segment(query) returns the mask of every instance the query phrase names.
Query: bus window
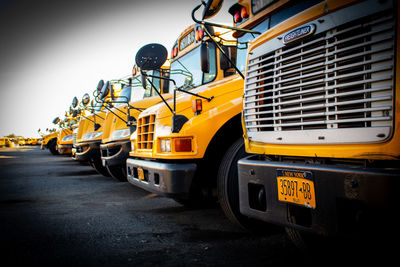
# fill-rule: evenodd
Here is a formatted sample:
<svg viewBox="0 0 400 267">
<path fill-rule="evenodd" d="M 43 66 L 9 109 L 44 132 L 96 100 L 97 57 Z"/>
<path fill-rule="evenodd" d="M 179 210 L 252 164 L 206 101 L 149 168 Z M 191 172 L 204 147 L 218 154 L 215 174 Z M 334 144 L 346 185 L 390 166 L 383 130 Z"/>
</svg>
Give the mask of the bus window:
<svg viewBox="0 0 400 267">
<path fill-rule="evenodd" d="M 200 48 L 199 46 L 180 58 L 175 60 L 171 64 L 171 79 L 175 80 L 176 84 L 178 88 L 186 89 L 190 89 L 196 87 L 214 80 L 216 73 L 215 48 L 213 44 L 209 44 L 209 53 L 210 69 L 209 73 L 204 74 L 201 70 L 200 61 Z"/>
</svg>

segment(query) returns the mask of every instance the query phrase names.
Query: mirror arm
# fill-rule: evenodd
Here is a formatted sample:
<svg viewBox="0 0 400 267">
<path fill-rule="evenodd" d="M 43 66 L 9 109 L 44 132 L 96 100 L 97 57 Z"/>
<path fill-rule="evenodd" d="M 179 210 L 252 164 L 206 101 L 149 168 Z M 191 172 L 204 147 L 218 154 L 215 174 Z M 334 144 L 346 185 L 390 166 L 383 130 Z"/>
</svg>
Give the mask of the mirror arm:
<svg viewBox="0 0 400 267">
<path fill-rule="evenodd" d="M 110 107 L 105 106 L 106 109 L 117 117 L 124 122 L 127 123 L 127 121 L 126 121 L 122 118 L 119 116 L 109 108 Z M 125 114 L 126 113 L 122 111 L 117 108 L 116 109 Z"/>
<path fill-rule="evenodd" d="M 83 115 L 80 116 L 82 117 L 94 123 L 95 123 L 95 121 Z"/>
<path fill-rule="evenodd" d="M 198 96 L 196 97 L 202 98 L 208 101 L 209 102 L 215 97 L 213 96 L 212 96 L 208 98 L 195 93 L 190 92 L 182 89 L 177 88 L 176 90 L 182 92 L 195 96 Z"/>
<path fill-rule="evenodd" d="M 141 74 L 144 75 L 151 85 L 152 87 L 156 92 L 169 109 L 174 116 L 175 112 L 175 108 L 173 111 L 172 109 L 166 101 L 162 95 L 156 88 L 150 79 L 147 79 L 147 77 L 159 78 L 160 79 L 168 80 L 173 82 L 176 88 L 176 86 L 175 81 L 169 78 L 164 77 L 160 77 L 151 75 L 149 75 L 145 73 L 141 70 Z"/>
<path fill-rule="evenodd" d="M 244 29 L 237 27 L 229 26 L 215 23 L 203 21 L 200 21 L 196 19 L 194 13 L 204 4 L 200 4 L 192 10 L 192 20 L 199 24 L 204 25 L 214 26 L 226 29 L 234 30 L 248 33 L 257 34 L 261 34 L 260 32 L 252 30 Z"/>
<path fill-rule="evenodd" d="M 102 119 L 102 120 L 106 120 L 105 119 L 95 113 L 93 113 L 93 115 L 98 117 Z"/>
</svg>

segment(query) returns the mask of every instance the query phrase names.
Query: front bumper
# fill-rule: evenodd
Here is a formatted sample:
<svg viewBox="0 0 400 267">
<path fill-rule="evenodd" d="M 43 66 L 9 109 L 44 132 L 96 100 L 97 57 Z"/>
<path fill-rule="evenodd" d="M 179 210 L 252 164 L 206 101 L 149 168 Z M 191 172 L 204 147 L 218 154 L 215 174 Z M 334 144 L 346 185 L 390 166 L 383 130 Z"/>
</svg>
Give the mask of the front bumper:
<svg viewBox="0 0 400 267">
<path fill-rule="evenodd" d="M 127 161 L 127 178 L 130 183 L 151 192 L 161 195 L 171 197 L 184 197 L 188 195 L 197 166 L 193 163 L 184 163 L 180 164 L 172 163 L 166 163 L 136 159 L 128 158 Z M 143 171 L 144 177 L 139 177 L 139 168 Z"/>
<path fill-rule="evenodd" d="M 129 155 L 129 153 L 131 149 L 130 145 L 130 141 L 124 141 L 122 142 L 115 142 L 106 144 L 102 144 L 100 145 L 101 153 L 101 157 L 103 166 L 113 166 L 124 165 Z"/>
<path fill-rule="evenodd" d="M 399 170 L 376 170 L 327 165 L 278 162 L 257 159 L 254 155 L 238 161 L 240 211 L 243 215 L 267 222 L 295 228 L 301 230 L 324 235 L 336 235 L 358 231 L 371 224 L 375 227 L 386 223 L 391 220 L 393 215 L 397 216 L 394 210 L 398 208 L 399 201 L 394 194 L 400 183 Z M 277 170 L 281 169 L 302 171 L 311 173 L 315 188 L 316 207 L 314 209 L 278 200 L 278 191 Z"/>
<path fill-rule="evenodd" d="M 59 144 L 61 145 L 57 145 L 57 149 L 60 155 L 61 154 L 71 154 L 72 152 L 72 144 Z"/>
<path fill-rule="evenodd" d="M 79 161 L 88 161 L 91 159 L 100 158 L 100 141 L 94 141 L 92 142 L 87 142 L 76 144 L 75 143 L 76 151 L 76 159 Z"/>
</svg>

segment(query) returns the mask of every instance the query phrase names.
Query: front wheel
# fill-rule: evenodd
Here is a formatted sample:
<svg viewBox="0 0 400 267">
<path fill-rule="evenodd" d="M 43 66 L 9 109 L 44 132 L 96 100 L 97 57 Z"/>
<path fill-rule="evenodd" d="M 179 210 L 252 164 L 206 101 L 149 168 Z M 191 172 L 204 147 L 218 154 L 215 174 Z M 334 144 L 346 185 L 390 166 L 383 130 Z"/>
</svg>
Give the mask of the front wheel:
<svg viewBox="0 0 400 267">
<path fill-rule="evenodd" d="M 101 160 L 91 159 L 90 160 L 90 165 L 100 174 L 105 176 L 110 177 L 110 175 L 108 171 L 102 164 Z"/>
<path fill-rule="evenodd" d="M 123 182 L 127 181 L 127 179 L 126 166 L 122 165 L 117 165 L 119 166 L 106 166 L 107 169 L 109 174 L 111 175 L 111 177 L 118 181 Z"/>
<path fill-rule="evenodd" d="M 53 139 L 48 142 L 48 146 L 49 150 L 52 155 L 59 155 L 59 153 L 57 149 L 57 139 Z"/>
<path fill-rule="evenodd" d="M 260 231 L 265 225 L 260 222 L 251 219 L 241 214 L 239 208 L 239 195 L 238 172 L 237 164 L 239 159 L 246 157 L 248 155 L 245 151 L 244 143 L 242 138 L 240 138 L 231 145 L 222 159 L 219 169 L 217 179 L 217 183 L 218 199 L 221 207 L 226 216 L 235 224 L 245 229 Z"/>
</svg>

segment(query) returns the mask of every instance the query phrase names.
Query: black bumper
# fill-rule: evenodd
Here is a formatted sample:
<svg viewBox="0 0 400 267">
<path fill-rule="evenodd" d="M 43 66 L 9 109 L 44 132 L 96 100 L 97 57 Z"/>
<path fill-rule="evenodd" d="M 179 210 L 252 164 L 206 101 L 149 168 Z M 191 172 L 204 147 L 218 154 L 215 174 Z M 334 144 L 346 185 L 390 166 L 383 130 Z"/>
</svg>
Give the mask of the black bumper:
<svg viewBox="0 0 400 267">
<path fill-rule="evenodd" d="M 327 165 L 277 162 L 260 160 L 253 155 L 238 161 L 240 210 L 246 216 L 267 222 L 325 235 L 337 235 L 363 228 L 366 224 L 383 225 L 397 215 L 394 211 L 398 207 L 399 201 L 394 194 L 399 185 L 399 170 L 366 169 Z M 311 173 L 314 184 L 316 205 L 314 209 L 278 200 L 278 191 L 277 172 L 282 169 L 289 170 L 294 170 Z"/>
<path fill-rule="evenodd" d="M 87 142 L 76 144 L 75 143 L 76 151 L 76 159 L 79 161 L 88 161 L 91 159 L 96 159 L 96 158 L 100 159 L 100 141 L 94 141 L 92 142 Z"/>
<path fill-rule="evenodd" d="M 146 190 L 163 196 L 172 197 L 186 197 L 189 195 L 191 186 L 197 166 L 195 163 L 167 163 L 137 159 L 128 158 L 126 163 L 127 165 L 127 178 L 130 183 Z M 141 169 L 145 177 L 140 177 L 139 173 L 139 169 Z"/>
<path fill-rule="evenodd" d="M 126 160 L 128 157 L 131 149 L 130 145 L 130 141 L 125 141 L 121 142 L 114 142 L 106 144 L 102 144 L 100 145 L 101 153 L 101 157 L 103 166 L 115 166 L 124 165 L 126 164 Z"/>
<path fill-rule="evenodd" d="M 72 152 L 72 144 L 59 144 L 61 145 L 57 145 L 57 149 L 60 155 L 61 154 L 71 154 Z"/>
</svg>

